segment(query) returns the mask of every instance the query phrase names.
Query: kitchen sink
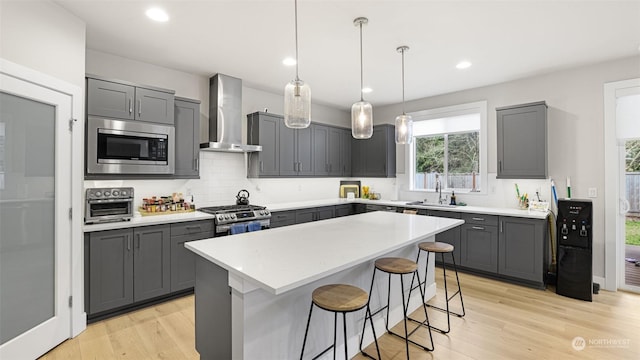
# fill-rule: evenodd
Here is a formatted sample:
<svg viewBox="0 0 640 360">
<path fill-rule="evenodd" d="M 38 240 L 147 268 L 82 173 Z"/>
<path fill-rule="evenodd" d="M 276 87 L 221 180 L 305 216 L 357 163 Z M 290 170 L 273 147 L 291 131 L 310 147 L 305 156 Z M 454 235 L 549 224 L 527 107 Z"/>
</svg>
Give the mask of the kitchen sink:
<svg viewBox="0 0 640 360">
<path fill-rule="evenodd" d="M 415 201 L 411 202 L 407 202 L 406 205 L 416 205 L 433 207 L 452 208 L 454 208 L 458 205 L 442 204 L 436 203 L 432 203 L 421 201 Z"/>
</svg>

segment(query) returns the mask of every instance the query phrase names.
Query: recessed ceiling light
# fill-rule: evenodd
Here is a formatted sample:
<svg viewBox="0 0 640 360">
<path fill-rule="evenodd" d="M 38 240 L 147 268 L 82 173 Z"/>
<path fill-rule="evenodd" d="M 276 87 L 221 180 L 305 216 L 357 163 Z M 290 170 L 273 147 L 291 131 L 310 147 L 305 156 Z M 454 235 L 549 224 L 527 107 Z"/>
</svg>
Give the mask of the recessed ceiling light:
<svg viewBox="0 0 640 360">
<path fill-rule="evenodd" d="M 362 90 L 363 93 L 371 93 L 373 90 L 372 89 L 368 87 L 364 87 Z"/>
<path fill-rule="evenodd" d="M 282 62 L 284 65 L 288 66 L 292 66 L 296 65 L 296 61 L 295 58 L 290 57 L 286 57 Z"/>
<path fill-rule="evenodd" d="M 169 18 L 168 14 L 163 9 L 157 8 L 151 8 L 146 11 L 146 16 L 155 21 L 160 22 L 166 22 L 170 19 Z"/>
<path fill-rule="evenodd" d="M 472 65 L 471 62 L 464 60 L 466 61 L 460 61 L 456 66 L 457 69 L 466 69 L 470 67 Z"/>
</svg>

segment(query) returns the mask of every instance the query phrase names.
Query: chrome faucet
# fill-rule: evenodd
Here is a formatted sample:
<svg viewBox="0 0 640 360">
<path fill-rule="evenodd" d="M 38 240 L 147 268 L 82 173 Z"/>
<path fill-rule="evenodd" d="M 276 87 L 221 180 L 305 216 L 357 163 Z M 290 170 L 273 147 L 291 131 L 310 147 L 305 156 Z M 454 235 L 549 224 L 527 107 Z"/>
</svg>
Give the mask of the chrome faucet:
<svg viewBox="0 0 640 360">
<path fill-rule="evenodd" d="M 435 190 L 438 194 L 438 202 L 439 204 L 443 204 L 443 200 L 447 200 L 442 198 L 442 185 L 441 183 L 439 174 L 436 174 L 436 186 Z"/>
</svg>

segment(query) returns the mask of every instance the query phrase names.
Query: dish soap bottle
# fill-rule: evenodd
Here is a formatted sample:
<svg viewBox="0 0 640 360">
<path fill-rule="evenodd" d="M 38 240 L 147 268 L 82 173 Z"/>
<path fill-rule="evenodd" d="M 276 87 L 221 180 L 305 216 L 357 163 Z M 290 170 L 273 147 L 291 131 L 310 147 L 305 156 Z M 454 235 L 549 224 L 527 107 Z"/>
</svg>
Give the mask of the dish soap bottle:
<svg viewBox="0 0 640 360">
<path fill-rule="evenodd" d="M 456 205 L 456 196 L 453 190 L 450 198 L 450 205 Z"/>
</svg>

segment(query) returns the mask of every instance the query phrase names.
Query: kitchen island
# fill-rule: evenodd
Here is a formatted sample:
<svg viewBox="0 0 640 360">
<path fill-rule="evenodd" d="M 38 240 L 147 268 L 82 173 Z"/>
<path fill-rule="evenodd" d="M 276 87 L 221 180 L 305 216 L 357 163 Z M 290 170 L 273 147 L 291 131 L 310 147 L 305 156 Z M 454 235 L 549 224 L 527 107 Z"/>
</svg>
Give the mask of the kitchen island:
<svg viewBox="0 0 640 360">
<path fill-rule="evenodd" d="M 417 251 L 416 242 L 433 241 L 436 234 L 463 224 L 463 220 L 383 212 L 372 212 L 357 215 L 232 236 L 189 242 L 184 245 L 197 254 L 195 295 L 196 347 L 202 359 L 289 359 L 299 357 L 312 291 L 317 287 L 332 283 L 345 283 L 369 289 L 375 259 L 384 256 L 415 258 Z M 309 354 L 318 352 L 331 342 L 333 319 L 329 313 L 316 311 L 307 342 Z M 349 356 L 356 355 L 364 314 L 358 313 L 347 315 Z M 397 279 L 393 279 L 390 320 L 392 324 L 401 320 L 402 312 Z M 371 304 L 374 311 L 386 300 L 387 278 L 378 275 Z M 431 297 L 436 293 L 431 260 L 427 285 L 427 296 Z M 384 333 L 384 316 L 380 314 L 374 317 L 377 335 Z M 414 296 L 410 305 L 411 312 L 420 305 L 419 296 Z M 364 339 L 365 344 L 373 342 L 370 328 Z"/>
</svg>

